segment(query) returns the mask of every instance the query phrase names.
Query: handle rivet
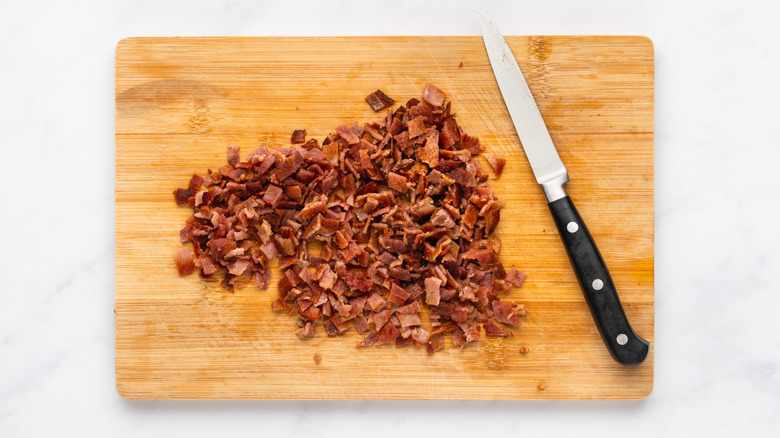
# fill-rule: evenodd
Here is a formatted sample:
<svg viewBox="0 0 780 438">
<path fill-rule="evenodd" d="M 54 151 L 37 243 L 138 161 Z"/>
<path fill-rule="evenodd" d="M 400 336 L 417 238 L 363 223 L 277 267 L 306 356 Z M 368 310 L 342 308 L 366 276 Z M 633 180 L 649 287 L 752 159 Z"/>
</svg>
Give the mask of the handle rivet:
<svg viewBox="0 0 780 438">
<path fill-rule="evenodd" d="M 568 223 L 566 227 L 568 232 L 570 233 L 574 233 L 578 231 L 579 228 L 577 223 L 573 221 L 572 221 Z"/>
<path fill-rule="evenodd" d="M 600 279 L 595 279 L 592 283 L 592 288 L 597 291 L 602 289 L 604 285 L 603 281 Z"/>
<path fill-rule="evenodd" d="M 622 334 L 622 333 L 617 336 L 616 340 L 619 345 L 625 345 L 628 341 L 628 337 L 626 334 Z"/>
</svg>

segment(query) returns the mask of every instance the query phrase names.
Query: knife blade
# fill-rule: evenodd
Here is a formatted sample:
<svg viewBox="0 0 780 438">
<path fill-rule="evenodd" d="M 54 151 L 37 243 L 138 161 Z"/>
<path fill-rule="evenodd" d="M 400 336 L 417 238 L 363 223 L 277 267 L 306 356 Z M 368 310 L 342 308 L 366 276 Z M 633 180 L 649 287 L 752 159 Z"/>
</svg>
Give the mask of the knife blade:
<svg viewBox="0 0 780 438">
<path fill-rule="evenodd" d="M 523 74 L 510 48 L 503 37 L 493 24 L 479 13 L 484 42 L 494 74 L 503 98 L 537 182 L 541 185 L 558 230 L 595 323 L 609 352 L 618 363 L 627 366 L 639 365 L 645 360 L 649 352 L 650 343 L 637 335 L 629 323 L 606 265 L 590 233 L 563 186 L 569 179 L 566 169 L 558 153 Z"/>
</svg>

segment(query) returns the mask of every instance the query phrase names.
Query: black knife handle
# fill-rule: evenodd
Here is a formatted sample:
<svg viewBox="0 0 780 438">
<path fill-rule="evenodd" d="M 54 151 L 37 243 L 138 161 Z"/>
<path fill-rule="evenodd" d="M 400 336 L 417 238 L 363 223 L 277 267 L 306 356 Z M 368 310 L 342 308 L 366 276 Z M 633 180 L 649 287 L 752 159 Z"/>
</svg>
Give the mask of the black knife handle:
<svg viewBox="0 0 780 438">
<path fill-rule="evenodd" d="M 612 279 L 591 235 L 569 197 L 565 196 L 548 204 L 555 222 L 597 327 L 608 349 L 616 361 L 622 365 L 633 366 L 641 364 L 649 353 L 649 342 L 638 336 L 630 326 L 620 301 Z"/>
</svg>

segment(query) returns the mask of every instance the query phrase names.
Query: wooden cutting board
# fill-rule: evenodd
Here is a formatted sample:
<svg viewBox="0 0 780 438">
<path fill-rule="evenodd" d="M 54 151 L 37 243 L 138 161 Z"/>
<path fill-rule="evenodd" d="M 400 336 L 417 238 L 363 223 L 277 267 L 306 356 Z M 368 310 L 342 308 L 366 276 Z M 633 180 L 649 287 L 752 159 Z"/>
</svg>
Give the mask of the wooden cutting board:
<svg viewBox="0 0 780 438">
<path fill-rule="evenodd" d="M 649 396 L 653 383 L 653 347 L 647 362 L 633 369 L 616 365 L 601 342 L 540 190 L 535 182 L 500 95 L 480 37 L 353 37 L 345 38 L 129 38 L 118 43 L 116 57 L 116 383 L 119 394 L 126 398 L 253 399 L 634 399 Z M 352 330 L 342 337 L 329 339 L 320 328 L 317 338 L 301 341 L 293 334 L 297 323 L 289 314 L 270 311 L 278 273 L 267 292 L 252 286 L 231 293 L 195 274 L 179 278 L 172 257 L 180 247 L 179 232 L 192 210 L 174 205 L 173 189 L 186 186 L 191 175 L 226 163 L 226 144 L 239 144 L 243 156 L 261 145 L 288 145 L 292 130 L 303 129 L 320 141 L 341 123 L 380 119 L 362 99 L 379 87 L 400 103 L 419 96 L 427 81 L 445 90 L 463 130 L 479 138 L 488 152 L 508 158 L 503 176 L 491 182 L 505 205 L 497 232 L 503 243 L 501 261 L 528 273 L 525 284 L 506 299 L 526 304 L 530 312 L 511 338 L 485 338 L 461 350 L 450 347 L 429 357 L 422 348 L 385 346 L 358 350 L 355 345 L 361 337 Z M 522 68 L 572 180 L 567 187 L 596 240 L 612 274 L 629 319 L 641 337 L 654 341 L 653 168 L 654 55 L 652 43 L 644 37 L 514 37 L 506 38 Z"/>
</svg>

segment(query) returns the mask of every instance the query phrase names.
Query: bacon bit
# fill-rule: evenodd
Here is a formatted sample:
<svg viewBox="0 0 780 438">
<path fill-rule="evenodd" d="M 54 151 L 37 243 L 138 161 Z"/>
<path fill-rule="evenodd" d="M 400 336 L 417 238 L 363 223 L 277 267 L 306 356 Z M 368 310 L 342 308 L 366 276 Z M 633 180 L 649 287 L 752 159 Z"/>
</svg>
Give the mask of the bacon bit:
<svg viewBox="0 0 780 438">
<path fill-rule="evenodd" d="M 401 175 L 397 174 L 393 172 L 388 172 L 387 178 L 388 186 L 393 189 L 399 192 L 404 193 L 406 192 L 407 188 L 408 179 Z"/>
<path fill-rule="evenodd" d="M 485 219 L 485 234 L 488 235 L 492 234 L 496 227 L 500 219 L 500 209 L 492 209 L 487 211 L 484 215 Z"/>
<path fill-rule="evenodd" d="M 303 339 L 307 338 L 311 338 L 315 336 L 315 324 L 311 321 L 305 321 L 302 327 L 301 327 L 296 331 L 296 335 L 300 338 Z M 317 361 L 316 358 L 318 354 L 315 357 L 315 362 Z"/>
<path fill-rule="evenodd" d="M 426 295 L 426 304 L 431 306 L 435 306 L 439 305 L 441 297 L 440 296 L 440 287 L 442 283 L 441 279 L 434 277 L 428 277 L 424 280 Z"/>
<path fill-rule="evenodd" d="M 300 144 L 305 143 L 306 132 L 305 128 L 304 130 L 294 130 L 291 137 L 291 143 L 294 144 Z"/>
<path fill-rule="evenodd" d="M 313 357 L 313 360 L 315 364 L 320 364 L 322 360 L 322 356 L 318 353 L 315 353 Z"/>
<path fill-rule="evenodd" d="M 380 90 L 376 90 L 376 91 L 368 95 L 365 99 L 374 111 L 378 111 L 391 105 L 396 102 Z"/>
<path fill-rule="evenodd" d="M 176 264 L 178 272 L 180 276 L 186 275 L 194 271 L 196 266 L 193 253 L 190 249 L 185 247 L 180 249 L 175 255 L 174 260 Z"/>
<path fill-rule="evenodd" d="M 372 311 L 376 311 L 384 305 L 385 301 L 380 294 L 374 293 L 368 297 L 366 302 L 369 306 Z"/>
<path fill-rule="evenodd" d="M 259 271 L 255 272 L 254 280 L 256 284 L 260 290 L 266 290 L 270 282 L 272 275 L 271 271 L 267 270 L 262 270 L 264 271 Z"/>
<path fill-rule="evenodd" d="M 514 269 L 510 269 L 505 278 L 505 282 L 512 284 L 515 287 L 520 287 L 526 278 L 526 274 L 518 271 L 519 270 L 512 268 Z"/>
<path fill-rule="evenodd" d="M 422 324 L 420 316 L 416 314 L 397 313 L 398 318 L 402 328 L 403 327 L 418 326 Z"/>
<path fill-rule="evenodd" d="M 489 164 L 494 171 L 497 179 L 502 173 L 505 166 L 506 160 L 505 158 L 499 157 L 493 155 L 485 154 L 485 156 Z"/>
<path fill-rule="evenodd" d="M 439 136 L 438 131 L 434 131 L 431 135 L 427 137 L 425 145 L 422 149 L 420 156 L 420 160 L 424 163 L 428 164 L 432 168 L 437 167 L 439 162 L 439 147 L 438 142 Z"/>
<path fill-rule="evenodd" d="M 488 319 L 488 321 L 484 325 L 485 332 L 486 336 L 501 337 L 511 336 L 512 333 L 499 327 L 492 319 Z"/>
<path fill-rule="evenodd" d="M 186 189 L 177 189 L 173 192 L 177 205 L 188 205 L 189 199 L 194 196 L 194 189 L 190 187 Z"/>
<path fill-rule="evenodd" d="M 327 336 L 342 336 L 352 325 L 363 338 L 357 346 L 382 344 L 413 345 L 431 354 L 445 347 L 445 333 L 460 348 L 485 336 L 509 336 L 513 333 L 501 324 L 518 326 L 527 309 L 521 304 L 502 302 L 498 295 L 521 285 L 526 276 L 515 269 L 506 270 L 499 260 L 500 240 L 491 236 L 500 220 L 501 201 L 497 200 L 476 157 L 482 150 L 478 139 L 469 136 L 459 127 L 441 90 L 429 84 L 420 100 L 413 98 L 375 123 L 343 124 L 321 142 L 306 138 L 306 130 L 296 130 L 291 136 L 292 145 L 274 149 L 262 146 L 240 161 L 238 146 L 228 146 L 228 163 L 204 176 L 192 175 L 188 187 L 173 191 L 176 203 L 194 208 L 178 238 L 190 248 L 184 248 L 174 255 L 181 276 L 199 267 L 202 278 L 223 272 L 222 286 L 230 291 L 252 281 L 263 290 L 271 283 L 270 261 L 279 259 L 278 298 L 271 303 L 272 310 L 284 310 L 298 318 L 297 335 L 303 339 L 315 336 L 315 327 L 321 324 Z M 422 328 L 425 314 L 429 321 L 431 329 Z M 383 99 L 378 91 L 371 99 Z M 489 158 L 491 165 L 502 160 Z"/>
<path fill-rule="evenodd" d="M 360 139 L 351 128 L 346 125 L 342 125 L 338 127 L 337 126 L 336 131 L 340 137 L 344 139 L 350 145 L 359 143 Z"/>
<path fill-rule="evenodd" d="M 519 353 L 524 354 L 528 354 L 530 350 L 529 349 L 529 348 L 525 346 L 521 346 L 519 350 Z"/>
<path fill-rule="evenodd" d="M 511 305 L 507 303 L 497 300 L 493 300 L 492 306 L 493 314 L 497 321 L 514 326 L 519 326 L 520 322 L 518 316 L 514 312 Z"/>
<path fill-rule="evenodd" d="M 228 164 L 232 166 L 236 166 L 239 162 L 239 147 L 236 145 L 228 145 L 228 159 L 227 157 Z"/>
<path fill-rule="evenodd" d="M 400 305 L 404 304 L 411 294 L 410 292 L 400 287 L 394 282 L 391 287 L 389 296 L 387 300 L 396 304 Z"/>
<path fill-rule="evenodd" d="M 439 143 L 441 147 L 445 149 L 449 149 L 457 143 L 460 139 L 460 131 L 458 125 L 453 117 L 448 117 L 443 121 L 441 133 L 439 139 Z"/>
<path fill-rule="evenodd" d="M 422 97 L 424 101 L 433 106 L 438 107 L 442 106 L 444 102 L 445 96 L 443 91 L 429 83 L 425 85 Z"/>
<path fill-rule="evenodd" d="M 283 197 L 283 190 L 279 187 L 274 185 L 270 185 L 267 189 L 262 199 L 267 204 L 273 207 L 275 207 Z"/>
</svg>

